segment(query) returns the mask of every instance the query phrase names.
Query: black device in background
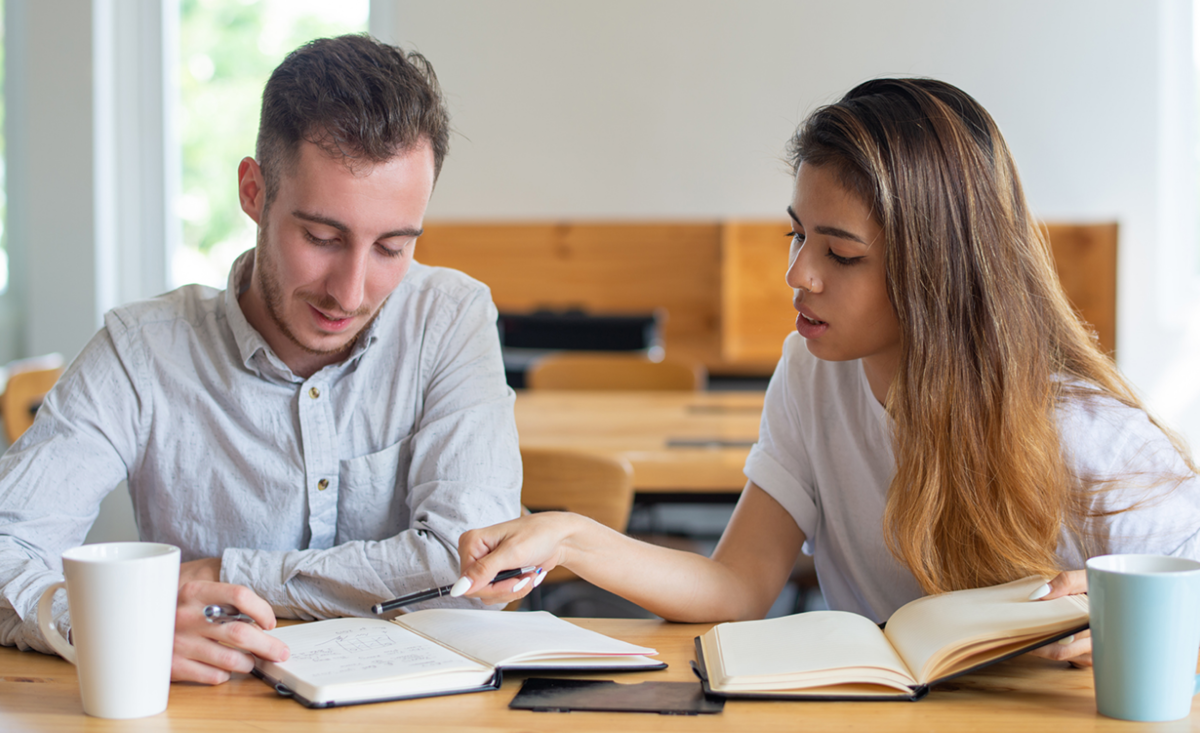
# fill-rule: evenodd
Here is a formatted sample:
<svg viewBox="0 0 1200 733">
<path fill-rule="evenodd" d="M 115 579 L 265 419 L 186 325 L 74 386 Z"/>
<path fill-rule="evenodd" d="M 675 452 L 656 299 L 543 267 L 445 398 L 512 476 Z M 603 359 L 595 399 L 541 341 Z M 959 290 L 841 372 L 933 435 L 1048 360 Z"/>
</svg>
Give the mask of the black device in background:
<svg viewBox="0 0 1200 733">
<path fill-rule="evenodd" d="M 515 389 L 525 387 L 525 371 L 533 361 L 547 354 L 559 351 L 591 351 L 642 352 L 652 359 L 661 358 L 662 346 L 660 330 L 666 315 L 661 312 L 637 314 L 596 314 L 577 309 L 561 310 L 540 310 L 524 313 L 503 312 L 499 314 L 498 325 L 507 381 Z"/>
</svg>

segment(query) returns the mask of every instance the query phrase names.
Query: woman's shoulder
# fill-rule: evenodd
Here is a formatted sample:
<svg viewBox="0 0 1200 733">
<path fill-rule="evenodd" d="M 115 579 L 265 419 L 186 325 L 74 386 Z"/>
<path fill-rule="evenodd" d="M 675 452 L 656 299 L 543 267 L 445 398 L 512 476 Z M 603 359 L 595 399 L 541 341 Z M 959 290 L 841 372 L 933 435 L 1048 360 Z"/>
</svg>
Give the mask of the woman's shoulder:
<svg viewBox="0 0 1200 733">
<path fill-rule="evenodd" d="M 1076 473 L 1098 477 L 1128 473 L 1163 472 L 1171 473 L 1190 472 L 1175 445 L 1144 409 L 1124 403 L 1087 385 L 1073 383 L 1064 386 L 1058 408 L 1060 440 L 1068 459 L 1075 465 Z"/>
</svg>

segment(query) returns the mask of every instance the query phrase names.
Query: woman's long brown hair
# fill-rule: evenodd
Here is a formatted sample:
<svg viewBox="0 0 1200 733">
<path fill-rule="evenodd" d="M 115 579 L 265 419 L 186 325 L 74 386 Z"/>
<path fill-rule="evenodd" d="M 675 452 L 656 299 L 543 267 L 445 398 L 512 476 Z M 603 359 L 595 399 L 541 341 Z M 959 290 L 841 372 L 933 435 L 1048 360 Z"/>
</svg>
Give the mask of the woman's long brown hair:
<svg viewBox="0 0 1200 733">
<path fill-rule="evenodd" d="M 1071 308 L 1061 288 L 1046 239 L 1030 213 L 1011 154 L 992 118 L 971 96 L 948 84 L 928 79 L 878 79 L 861 84 L 836 103 L 815 111 L 791 141 L 792 163 L 829 167 L 844 186 L 869 204 L 886 237 L 887 288 L 901 327 L 901 364 L 885 405 L 893 420 L 896 473 L 888 492 L 883 528 L 890 550 L 910 569 L 926 593 L 995 584 L 1034 574 L 1049 576 L 1060 570 L 1056 550 L 1064 524 L 1085 542 L 1090 487 L 1070 472 L 1060 443 L 1056 407 L 1065 399 L 1101 394 L 1138 409 L 1145 408 Z M 1193 471 L 1181 441 L 1166 432 Z"/>
</svg>

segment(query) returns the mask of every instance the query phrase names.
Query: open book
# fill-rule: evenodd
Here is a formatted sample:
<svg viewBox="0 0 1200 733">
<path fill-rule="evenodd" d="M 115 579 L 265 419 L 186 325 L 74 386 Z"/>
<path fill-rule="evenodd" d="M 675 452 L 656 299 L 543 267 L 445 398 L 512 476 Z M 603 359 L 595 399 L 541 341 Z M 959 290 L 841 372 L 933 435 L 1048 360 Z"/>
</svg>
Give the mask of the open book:
<svg viewBox="0 0 1200 733">
<path fill-rule="evenodd" d="M 283 627 L 267 632 L 287 643 L 292 655 L 285 663 L 256 660 L 255 674 L 308 707 L 325 707 L 476 691 L 500 687 L 500 669 L 610 670 L 663 668 L 667 665 L 650 658 L 655 649 L 635 646 L 571 624 L 545 612 L 524 613 L 462 609 L 430 609 L 403 615 L 395 619 L 345 618 Z"/>
<path fill-rule="evenodd" d="M 773 619 L 719 624 L 696 640 L 699 668 L 707 692 L 729 697 L 772 697 L 831 699 L 920 699 L 931 685 L 1033 649 L 1088 627 L 1087 596 L 1073 595 L 1047 601 L 1029 601 L 1029 595 L 1046 581 L 1033 577 L 993 587 L 959 591 L 920 598 L 898 609 L 882 629 L 867 618 L 852 613 L 832 611 L 809 612 Z"/>
</svg>

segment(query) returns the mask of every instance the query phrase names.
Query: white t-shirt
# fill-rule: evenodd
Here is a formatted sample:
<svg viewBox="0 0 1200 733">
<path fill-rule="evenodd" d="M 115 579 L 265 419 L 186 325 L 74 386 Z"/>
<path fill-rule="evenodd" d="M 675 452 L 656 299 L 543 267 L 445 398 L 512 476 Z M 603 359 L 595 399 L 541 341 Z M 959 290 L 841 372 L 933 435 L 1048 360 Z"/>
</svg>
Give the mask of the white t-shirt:
<svg viewBox="0 0 1200 733">
<path fill-rule="evenodd" d="M 758 441 L 744 465 L 746 476 L 785 507 L 806 537 L 803 551 L 813 555 L 820 585 L 830 608 L 855 612 L 881 622 L 902 605 L 923 595 L 913 575 L 887 550 L 883 535 L 883 515 L 888 488 L 895 471 L 889 417 L 871 392 L 860 361 L 828 362 L 812 356 L 797 333 L 786 339 L 782 357 L 768 387 Z M 1193 476 L 1182 484 L 1145 488 L 1137 478 L 1191 474 L 1163 433 L 1151 424 L 1144 413 L 1108 399 L 1075 400 L 1059 409 L 1060 431 L 1064 452 L 1072 471 L 1082 478 L 1133 477 L 1118 488 L 1094 494 L 1093 510 L 1135 508 L 1098 519 L 1088 528 L 1105 552 L 1166 554 L 1200 559 L 1200 478 Z M 1086 557 L 1070 533 L 1064 529 L 1057 552 L 1065 568 L 1082 568 Z"/>
</svg>

